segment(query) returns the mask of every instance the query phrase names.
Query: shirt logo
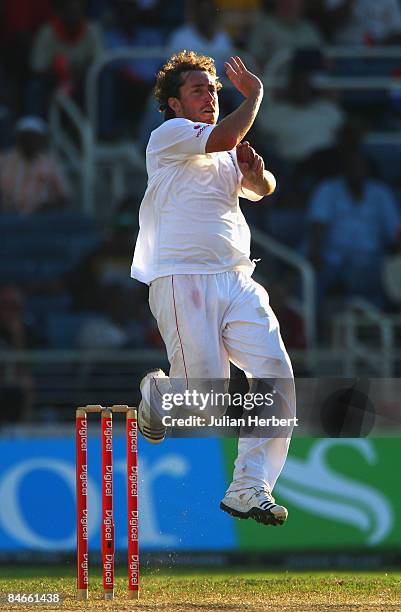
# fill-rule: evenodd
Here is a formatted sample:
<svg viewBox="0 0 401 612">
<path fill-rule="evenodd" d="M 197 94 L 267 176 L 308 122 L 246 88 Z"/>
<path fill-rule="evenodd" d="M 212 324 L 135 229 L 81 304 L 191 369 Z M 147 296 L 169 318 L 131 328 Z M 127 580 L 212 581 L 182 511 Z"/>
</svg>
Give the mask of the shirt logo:
<svg viewBox="0 0 401 612">
<path fill-rule="evenodd" d="M 208 126 L 209 125 L 204 125 L 202 126 L 198 124 L 192 127 L 197 130 L 196 137 L 199 138 L 203 132 Z"/>
</svg>

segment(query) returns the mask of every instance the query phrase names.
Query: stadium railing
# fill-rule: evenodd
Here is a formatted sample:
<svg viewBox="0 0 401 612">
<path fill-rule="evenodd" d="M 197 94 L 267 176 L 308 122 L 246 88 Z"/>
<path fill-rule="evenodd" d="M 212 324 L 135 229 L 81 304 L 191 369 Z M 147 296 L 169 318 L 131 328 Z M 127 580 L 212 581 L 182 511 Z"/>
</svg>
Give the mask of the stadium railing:
<svg viewBox="0 0 401 612">
<path fill-rule="evenodd" d="M 349 303 L 345 309 L 336 316 L 333 327 L 334 335 L 334 341 L 333 346 L 336 351 L 345 349 L 344 357 L 346 370 L 350 376 L 358 375 L 363 371 L 385 378 L 390 378 L 396 375 L 398 363 L 400 358 L 400 352 L 397 348 L 397 332 L 401 326 L 401 316 L 383 313 L 376 307 L 365 300 L 358 298 Z"/>
<path fill-rule="evenodd" d="M 315 311 L 315 276 L 313 268 L 310 262 L 295 251 L 277 241 L 272 237 L 252 226 L 252 240 L 262 249 L 295 269 L 300 276 L 301 282 L 301 294 L 300 298 L 295 298 L 295 304 L 296 308 L 303 320 L 307 347 L 307 360 L 309 367 L 313 367 L 313 350 L 316 344 L 316 335 L 315 324 L 316 320 Z"/>
<path fill-rule="evenodd" d="M 95 147 L 93 130 L 88 119 L 72 99 L 60 91 L 55 94 L 50 108 L 49 119 L 51 134 L 51 149 L 65 161 L 67 167 L 78 182 L 79 197 L 81 206 L 80 207 L 85 213 L 93 215 L 94 211 L 95 169 Z M 71 134 L 71 130 L 67 129 L 63 117 L 67 118 L 75 133 L 78 137 L 78 143 Z"/>
<path fill-rule="evenodd" d="M 168 364 L 165 351 L 147 349 L 135 350 L 95 350 L 91 351 L 42 349 L 21 351 L 9 350 L 0 352 L 0 370 L 2 377 L 0 388 L 19 384 L 19 373 L 22 365 L 25 373 L 30 372 L 33 381 L 34 401 L 32 416 L 35 420 L 71 420 L 71 408 L 81 405 L 101 403 L 107 405 L 139 401 L 139 383 L 144 371 L 156 365 L 168 370 Z M 345 368 L 347 348 L 343 346 L 337 350 L 329 349 L 314 349 L 312 358 L 316 368 L 309 371 L 310 357 L 308 351 L 300 350 L 289 351 L 296 373 L 301 372 L 301 377 L 306 372 L 311 376 L 329 376 L 336 372 L 336 376 L 349 376 Z M 1 421 L 8 416 L 12 418 L 13 405 L 5 405 Z"/>
<path fill-rule="evenodd" d="M 125 176 L 126 168 L 138 170 L 145 172 L 144 156 L 140 153 L 135 142 L 120 142 L 112 144 L 99 143 L 96 139 L 96 133 L 89 120 L 70 97 L 59 91 L 53 98 L 49 115 L 52 149 L 60 158 L 64 160 L 69 171 L 78 183 L 79 208 L 86 213 L 96 217 L 100 217 L 100 211 L 98 193 L 98 183 L 105 165 L 110 175 L 111 194 L 106 193 L 107 204 L 118 201 L 125 193 Z M 66 126 L 64 117 L 68 119 L 78 137 L 77 141 Z"/>
</svg>

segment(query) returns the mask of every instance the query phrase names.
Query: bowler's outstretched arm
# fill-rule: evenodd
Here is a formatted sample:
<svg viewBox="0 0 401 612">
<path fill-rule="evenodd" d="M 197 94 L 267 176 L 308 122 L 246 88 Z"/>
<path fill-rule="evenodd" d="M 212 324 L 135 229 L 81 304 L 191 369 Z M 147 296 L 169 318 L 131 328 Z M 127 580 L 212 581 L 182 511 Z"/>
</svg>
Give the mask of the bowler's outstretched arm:
<svg viewBox="0 0 401 612">
<path fill-rule="evenodd" d="M 235 110 L 218 123 L 211 133 L 206 145 L 205 153 L 210 153 L 220 151 L 230 151 L 238 145 L 248 132 L 253 124 L 260 106 L 263 95 L 263 85 L 259 78 L 248 70 L 238 56 L 230 58 L 225 64 L 226 74 L 238 91 L 246 98 L 242 104 Z"/>
</svg>

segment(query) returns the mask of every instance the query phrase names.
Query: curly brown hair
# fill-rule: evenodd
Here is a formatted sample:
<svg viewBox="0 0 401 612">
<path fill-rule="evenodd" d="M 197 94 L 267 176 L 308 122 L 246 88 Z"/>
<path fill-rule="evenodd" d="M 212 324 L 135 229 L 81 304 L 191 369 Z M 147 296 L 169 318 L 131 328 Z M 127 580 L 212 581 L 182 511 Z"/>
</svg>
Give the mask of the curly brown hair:
<svg viewBox="0 0 401 612">
<path fill-rule="evenodd" d="M 183 83 L 181 74 L 188 71 L 205 71 L 216 79 L 217 90 L 221 89 L 222 85 L 219 80 L 216 71 L 215 63 L 213 58 L 203 55 L 199 55 L 193 51 L 184 50 L 173 55 L 161 69 L 157 74 L 156 83 L 154 90 L 154 94 L 159 103 L 159 108 L 161 112 L 165 112 L 165 119 L 175 117 L 175 112 L 168 106 L 168 99 L 171 97 L 179 98 L 180 94 L 180 88 Z"/>
</svg>

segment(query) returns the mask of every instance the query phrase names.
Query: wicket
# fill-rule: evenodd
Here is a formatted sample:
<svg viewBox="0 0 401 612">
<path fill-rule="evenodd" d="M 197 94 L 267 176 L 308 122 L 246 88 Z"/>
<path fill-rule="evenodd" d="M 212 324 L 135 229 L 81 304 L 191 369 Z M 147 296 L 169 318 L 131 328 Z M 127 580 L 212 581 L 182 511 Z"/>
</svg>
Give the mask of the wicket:
<svg viewBox="0 0 401 612">
<path fill-rule="evenodd" d="M 139 595 L 138 485 L 138 434 L 136 409 L 120 405 L 105 408 L 100 405 L 90 405 L 76 409 L 76 493 L 77 515 L 77 599 L 88 599 L 89 579 L 88 534 L 88 463 L 87 450 L 88 432 L 87 413 L 99 413 L 101 417 L 102 481 L 102 518 L 101 541 L 104 599 L 111 600 L 114 596 L 114 548 L 113 475 L 113 413 L 125 413 L 126 417 L 128 524 L 128 591 L 130 599 L 138 599 Z"/>
</svg>

